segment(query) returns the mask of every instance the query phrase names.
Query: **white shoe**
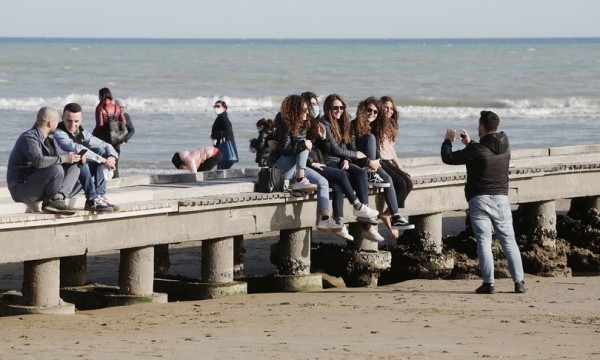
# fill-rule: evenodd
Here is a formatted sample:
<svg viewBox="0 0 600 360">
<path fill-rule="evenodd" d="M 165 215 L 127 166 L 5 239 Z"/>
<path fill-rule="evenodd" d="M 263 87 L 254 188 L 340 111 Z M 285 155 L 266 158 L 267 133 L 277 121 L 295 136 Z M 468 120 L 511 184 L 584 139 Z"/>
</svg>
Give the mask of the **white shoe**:
<svg viewBox="0 0 600 360">
<path fill-rule="evenodd" d="M 362 235 L 363 239 L 375 242 L 380 242 L 384 241 L 384 238 L 378 232 L 377 227 L 373 226 L 371 226 L 368 230 L 364 229 L 363 228 Z"/>
<path fill-rule="evenodd" d="M 353 241 L 354 240 L 353 236 L 349 234 L 347 227 L 344 225 L 342 225 L 342 230 L 338 232 L 335 234 L 349 241 Z"/>
<path fill-rule="evenodd" d="M 361 209 L 356 210 L 358 209 L 353 208 L 353 215 L 357 217 L 365 218 L 369 218 L 378 217 L 379 213 L 378 211 L 370 208 L 363 204 L 362 204 L 360 208 Z"/>
<path fill-rule="evenodd" d="M 342 225 L 338 224 L 331 218 L 330 218 L 326 220 L 319 220 L 317 227 L 318 230 L 324 232 L 334 232 L 336 233 L 341 231 L 344 226 L 342 223 Z"/>
<path fill-rule="evenodd" d="M 313 192 L 317 190 L 318 186 L 309 182 L 309 181 L 305 176 L 301 181 L 297 181 L 292 183 L 293 184 L 289 187 L 293 190 L 305 192 Z"/>
</svg>

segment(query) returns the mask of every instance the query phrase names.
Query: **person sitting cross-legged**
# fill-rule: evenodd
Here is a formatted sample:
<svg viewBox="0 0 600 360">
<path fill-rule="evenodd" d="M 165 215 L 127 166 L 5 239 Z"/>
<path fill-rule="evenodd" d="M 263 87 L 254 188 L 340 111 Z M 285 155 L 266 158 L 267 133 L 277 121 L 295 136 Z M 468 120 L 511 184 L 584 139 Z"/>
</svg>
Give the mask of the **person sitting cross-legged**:
<svg viewBox="0 0 600 360">
<path fill-rule="evenodd" d="M 106 187 L 105 170 L 114 171 L 116 166 L 115 165 L 118 155 L 115 149 L 109 144 L 94 136 L 81 126 L 82 120 L 82 109 L 80 105 L 76 103 L 69 103 L 64 108 L 62 118 L 55 133 L 55 138 L 59 146 L 65 151 L 79 153 L 83 150 L 88 150 L 85 154 L 81 156 L 80 171 L 79 180 L 72 190 L 71 196 L 75 195 L 83 188 L 86 198 L 84 210 L 96 212 L 104 212 L 119 211 L 120 208 L 116 205 L 110 203 L 106 198 Z"/>
</svg>

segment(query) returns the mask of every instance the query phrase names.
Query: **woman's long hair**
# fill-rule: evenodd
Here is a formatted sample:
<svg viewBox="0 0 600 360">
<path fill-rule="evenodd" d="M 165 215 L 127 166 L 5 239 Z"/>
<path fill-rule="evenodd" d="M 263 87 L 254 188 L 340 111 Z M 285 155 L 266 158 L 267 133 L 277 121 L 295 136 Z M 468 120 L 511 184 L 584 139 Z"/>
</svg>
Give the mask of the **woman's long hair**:
<svg viewBox="0 0 600 360">
<path fill-rule="evenodd" d="M 112 101 L 113 99 L 112 93 L 111 92 L 109 88 L 101 88 L 99 91 L 99 101 L 100 105 L 104 108 L 106 108 L 106 100 L 108 99 Z"/>
<path fill-rule="evenodd" d="M 327 96 L 324 102 L 323 107 L 324 111 L 324 115 L 329 121 L 331 125 L 332 133 L 336 141 L 346 144 L 350 144 L 350 117 L 348 113 L 346 104 L 344 100 L 337 94 L 332 94 Z M 345 109 L 342 115 L 339 120 L 335 119 L 333 112 L 333 103 L 336 99 L 341 102 Z"/>
<path fill-rule="evenodd" d="M 368 115 L 366 112 L 370 105 L 374 105 L 378 112 L 377 116 L 374 122 L 376 125 L 376 121 L 380 120 L 380 117 L 384 116 L 382 112 L 382 107 L 380 101 L 372 96 L 364 100 L 359 103 L 357 108 L 355 122 L 356 123 L 355 134 L 357 139 L 361 139 L 363 137 L 367 134 L 371 132 L 371 124 L 368 120 Z"/>
<path fill-rule="evenodd" d="M 396 108 L 396 106 L 392 98 L 388 96 L 384 96 L 380 98 L 381 107 L 383 108 L 385 102 L 392 102 L 393 112 L 392 117 L 388 118 L 382 111 L 382 116 L 378 117 L 375 129 L 375 133 L 377 140 L 377 144 L 379 148 L 385 139 L 395 143 L 398 133 L 398 122 L 399 114 Z"/>
<path fill-rule="evenodd" d="M 292 136 L 296 136 L 299 130 L 303 125 L 304 106 L 308 106 L 305 101 L 300 95 L 290 95 L 283 99 L 280 109 L 281 119 L 286 128 Z M 310 114 L 307 114 L 308 117 Z"/>
</svg>

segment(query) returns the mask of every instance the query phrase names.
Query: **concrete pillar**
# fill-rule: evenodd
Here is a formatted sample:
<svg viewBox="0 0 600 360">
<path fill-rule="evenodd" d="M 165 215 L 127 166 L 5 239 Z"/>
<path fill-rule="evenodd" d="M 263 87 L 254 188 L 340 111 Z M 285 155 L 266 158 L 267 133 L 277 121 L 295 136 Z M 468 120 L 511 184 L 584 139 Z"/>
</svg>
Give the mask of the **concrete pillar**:
<svg viewBox="0 0 600 360">
<path fill-rule="evenodd" d="M 571 199 L 571 203 L 570 208 L 567 215 L 572 218 L 579 220 L 583 219 L 588 212 L 593 209 L 600 212 L 600 196 L 591 196 L 587 197 L 583 197 L 575 198 Z"/>
<path fill-rule="evenodd" d="M 165 277 L 169 274 L 170 264 L 171 266 L 169 255 L 169 244 L 164 244 L 162 245 L 156 245 L 154 248 L 154 273 L 156 277 Z"/>
<path fill-rule="evenodd" d="M 353 222 L 348 224 L 348 229 L 349 233 L 353 236 L 354 240 L 348 244 L 349 247 L 356 250 L 371 251 L 378 251 L 378 243 L 371 241 L 362 239 L 362 234 L 363 228 L 362 223 L 358 222 Z M 376 224 L 371 226 L 377 226 Z"/>
<path fill-rule="evenodd" d="M 202 251 L 201 274 L 202 282 L 209 283 L 225 283 L 233 281 L 233 269 L 234 265 L 233 252 L 234 241 L 233 238 L 222 238 L 202 241 Z"/>
<path fill-rule="evenodd" d="M 426 251 L 430 251 L 436 254 L 441 254 L 443 249 L 442 238 L 443 235 L 442 230 L 442 213 L 436 213 L 432 214 L 412 216 L 410 221 L 414 223 L 417 238 L 423 242 L 423 249 Z"/>
<path fill-rule="evenodd" d="M 121 294 L 132 295 L 153 295 L 154 265 L 154 246 L 142 247 L 126 249 L 121 249 L 120 254 L 119 282 Z"/>
<path fill-rule="evenodd" d="M 242 278 L 245 276 L 244 259 L 244 253 L 245 251 L 243 245 L 243 239 L 244 241 L 243 235 L 234 236 L 234 278 Z"/>
<path fill-rule="evenodd" d="M 554 248 L 556 245 L 556 209 L 555 200 L 547 201 L 528 203 L 520 205 L 521 213 L 523 217 L 522 222 L 524 225 L 524 230 L 525 235 L 534 239 L 540 242 L 543 247 Z"/>
<path fill-rule="evenodd" d="M 279 242 L 272 247 L 272 261 L 278 268 L 280 275 L 310 275 L 310 255 L 312 228 L 301 228 L 297 229 L 281 230 Z"/>
<path fill-rule="evenodd" d="M 64 257 L 60 259 L 60 287 L 71 287 L 82 286 L 86 284 L 87 280 L 86 274 L 87 270 L 87 255 L 79 255 L 77 256 Z"/>
<path fill-rule="evenodd" d="M 24 264 L 23 301 L 24 305 L 39 307 L 52 307 L 61 305 L 60 292 L 60 260 L 57 258 L 40 260 L 25 261 Z"/>
</svg>

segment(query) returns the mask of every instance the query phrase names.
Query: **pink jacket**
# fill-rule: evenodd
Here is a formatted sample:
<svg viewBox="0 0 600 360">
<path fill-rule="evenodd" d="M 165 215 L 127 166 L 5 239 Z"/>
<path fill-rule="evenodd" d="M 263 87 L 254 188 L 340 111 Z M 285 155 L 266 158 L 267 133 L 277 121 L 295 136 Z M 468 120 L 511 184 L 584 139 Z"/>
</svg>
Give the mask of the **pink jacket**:
<svg viewBox="0 0 600 360">
<path fill-rule="evenodd" d="M 192 151 L 183 151 L 179 152 L 180 159 L 182 160 L 186 168 L 191 172 L 196 173 L 199 166 L 207 159 L 212 157 L 216 155 L 218 151 L 217 147 L 211 146 L 204 146 Z"/>
</svg>

